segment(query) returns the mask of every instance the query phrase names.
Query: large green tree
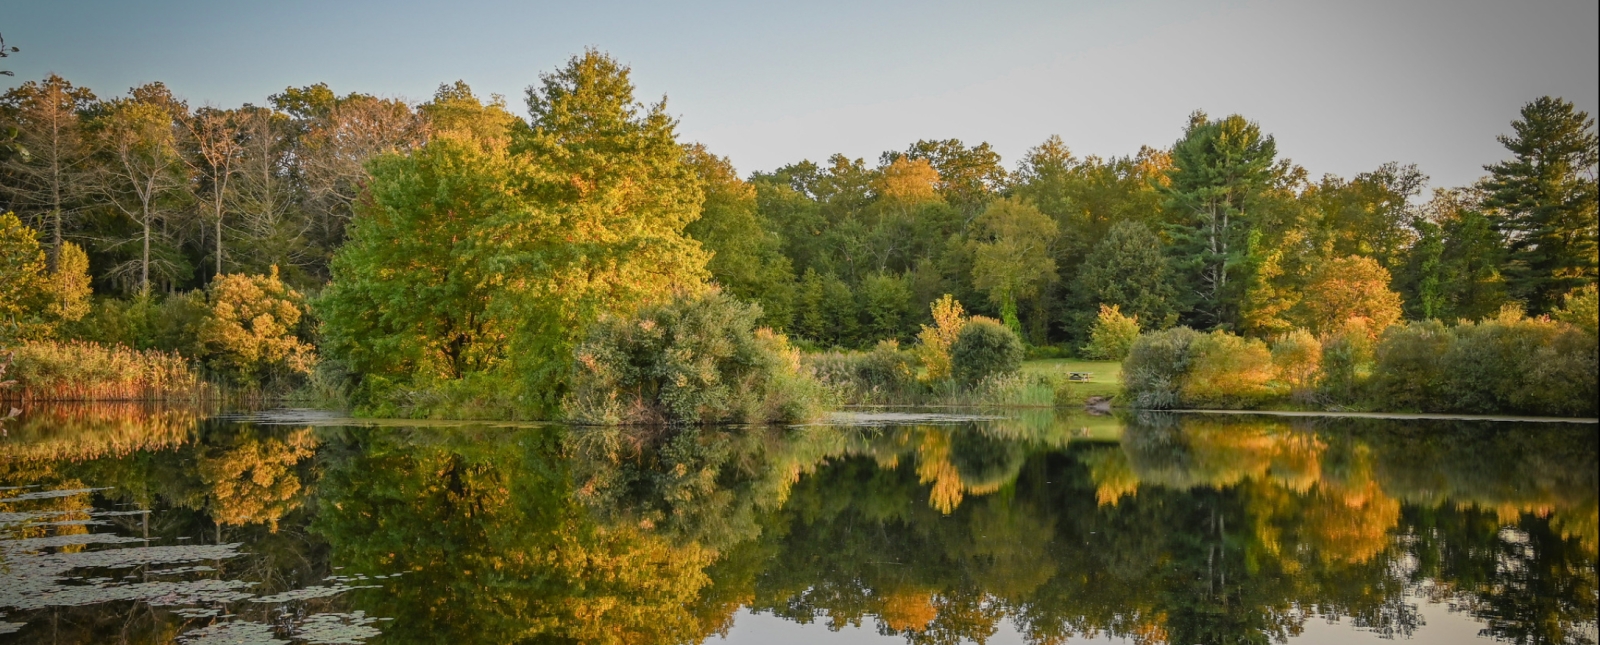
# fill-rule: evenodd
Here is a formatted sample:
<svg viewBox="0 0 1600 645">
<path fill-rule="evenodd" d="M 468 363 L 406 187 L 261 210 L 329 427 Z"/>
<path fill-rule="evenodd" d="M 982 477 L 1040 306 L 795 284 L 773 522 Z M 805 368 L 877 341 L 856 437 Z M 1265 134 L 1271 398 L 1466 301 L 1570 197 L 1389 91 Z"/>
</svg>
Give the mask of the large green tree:
<svg viewBox="0 0 1600 645">
<path fill-rule="evenodd" d="M 1600 158 L 1594 119 L 1563 99 L 1542 97 L 1522 107 L 1521 118 L 1511 123 L 1515 134 L 1498 139 L 1514 155 L 1509 160 L 1484 167 L 1491 173 L 1484 183 L 1489 195 L 1484 205 L 1491 209 L 1497 228 L 1505 235 L 1509 252 L 1505 272 L 1512 296 L 1524 300 L 1532 312 L 1546 312 L 1560 305 L 1560 295 L 1573 288 L 1595 282 L 1597 267 L 1597 209 L 1596 168 Z"/>
<path fill-rule="evenodd" d="M 687 163 L 663 103 L 647 107 L 635 102 L 628 69 L 601 52 L 589 51 L 541 79 L 528 93 L 531 128 L 504 118 L 497 105 L 480 106 L 476 118 L 457 101 L 464 123 L 407 155 L 388 154 L 371 163 L 370 199 L 360 202 L 350 240 L 334 260 L 334 277 L 320 303 L 329 353 L 346 358 L 359 370 L 402 382 L 419 376 L 451 380 L 486 374 L 511 378 L 524 389 L 520 407 L 548 413 L 563 395 L 572 348 L 590 322 L 678 292 L 704 289 L 706 254 L 682 230 L 699 215 L 703 194 L 694 170 Z M 512 132 L 504 138 L 486 123 L 510 123 Z"/>
<path fill-rule="evenodd" d="M 1212 121 L 1202 112 L 1193 113 L 1184 137 L 1174 144 L 1169 186 L 1164 189 L 1168 197 L 1167 208 L 1174 222 L 1169 228 L 1175 262 L 1187 281 L 1193 305 L 1194 322 L 1205 327 L 1233 327 L 1239 323 L 1239 301 L 1252 273 L 1250 239 L 1260 214 L 1257 210 L 1265 193 L 1284 175 L 1283 167 L 1275 165 L 1276 145 L 1274 138 L 1263 133 L 1258 125 L 1236 114 Z"/>
<path fill-rule="evenodd" d="M 1078 305 L 1075 309 L 1083 313 L 1078 320 L 1084 330 L 1101 304 L 1118 306 L 1124 314 L 1137 316 L 1145 329 L 1161 329 L 1175 324 L 1178 316 L 1177 293 L 1168 259 L 1164 256 L 1160 238 L 1146 225 L 1137 221 L 1126 220 L 1116 223 L 1085 259 L 1072 291 Z"/>
</svg>

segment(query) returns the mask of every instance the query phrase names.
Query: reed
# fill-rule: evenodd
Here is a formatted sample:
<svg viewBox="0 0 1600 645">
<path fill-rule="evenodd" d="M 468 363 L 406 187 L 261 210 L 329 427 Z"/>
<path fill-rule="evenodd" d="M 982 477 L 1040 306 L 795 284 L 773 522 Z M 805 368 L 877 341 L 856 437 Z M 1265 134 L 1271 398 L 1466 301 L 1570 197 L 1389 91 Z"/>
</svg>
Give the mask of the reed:
<svg viewBox="0 0 1600 645">
<path fill-rule="evenodd" d="M 42 401 L 146 401 L 196 399 L 204 397 L 208 390 L 188 361 L 178 354 L 151 350 L 136 350 L 121 346 L 79 341 L 28 341 L 11 349 L 13 363 L 8 377 L 16 382 L 11 387 L 0 390 L 0 400 L 28 403 Z"/>
</svg>

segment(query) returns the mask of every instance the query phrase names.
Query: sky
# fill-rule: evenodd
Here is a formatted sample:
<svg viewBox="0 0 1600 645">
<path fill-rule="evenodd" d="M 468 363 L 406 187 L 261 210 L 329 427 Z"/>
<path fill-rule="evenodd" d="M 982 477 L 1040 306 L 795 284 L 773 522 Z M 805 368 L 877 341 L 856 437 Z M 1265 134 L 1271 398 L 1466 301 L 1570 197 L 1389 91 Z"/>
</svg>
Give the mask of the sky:
<svg viewBox="0 0 1600 645">
<path fill-rule="evenodd" d="M 1240 113 L 1276 137 L 1279 151 L 1318 177 L 1327 172 L 1349 177 L 1391 161 L 1418 164 L 1436 186 L 1466 185 L 1507 154 L 1497 142 L 1524 103 L 1543 95 L 1561 96 L 1593 115 L 1600 98 L 1600 4 L 1592 0 L 1258 1 L 840 2 L 787 3 L 461 0 L 447 3 L 276 0 L 268 2 L 0 0 L 0 36 L 23 50 L 2 61 L 17 77 L 0 79 L 3 88 L 53 72 L 106 98 L 148 81 L 163 81 L 193 106 L 257 103 L 286 87 L 326 82 L 335 90 L 425 101 L 440 83 L 465 80 L 481 95 L 503 94 L 520 114 L 525 88 L 588 46 L 606 51 L 631 67 L 643 102 L 666 96 L 683 140 L 702 142 L 746 173 L 839 153 L 870 161 L 922 138 L 991 142 L 1011 167 L 1027 149 L 1056 134 L 1078 155 L 1118 156 L 1174 143 L 1194 109 L 1216 116 Z"/>
</svg>

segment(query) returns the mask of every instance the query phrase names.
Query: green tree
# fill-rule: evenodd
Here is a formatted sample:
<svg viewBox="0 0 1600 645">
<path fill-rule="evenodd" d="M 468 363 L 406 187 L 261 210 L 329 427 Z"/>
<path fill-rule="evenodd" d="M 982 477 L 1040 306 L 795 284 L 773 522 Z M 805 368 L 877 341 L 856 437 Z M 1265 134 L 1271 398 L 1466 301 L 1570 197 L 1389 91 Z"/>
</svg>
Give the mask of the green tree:
<svg viewBox="0 0 1600 645">
<path fill-rule="evenodd" d="M 975 232 L 970 242 L 974 258 L 972 272 L 974 286 L 988 293 L 990 300 L 1000 308 L 1003 322 L 1017 334 L 1021 335 L 1021 326 L 1017 316 L 1017 301 L 1034 296 L 1041 288 L 1055 279 L 1055 263 L 1049 248 L 1058 235 L 1057 223 L 1030 204 L 1019 199 L 1006 198 L 993 202 L 974 223 Z"/>
<path fill-rule="evenodd" d="M 1596 167 L 1600 160 L 1594 119 L 1565 100 L 1544 96 L 1522 107 L 1521 119 L 1511 122 L 1515 134 L 1498 139 L 1513 155 L 1512 159 L 1485 167 L 1491 174 L 1483 183 L 1489 195 L 1484 204 L 1492 211 L 1496 228 L 1506 237 L 1508 249 L 1505 272 L 1511 296 L 1525 301 L 1530 311 L 1541 314 L 1559 306 L 1560 296 L 1573 288 L 1595 282 L 1597 269 L 1597 210 Z"/>
<path fill-rule="evenodd" d="M 712 277 L 727 293 L 761 304 L 762 323 L 779 330 L 787 328 L 793 319 L 794 276 L 791 261 L 781 253 L 781 240 L 777 234 L 768 230 L 758 212 L 757 189 L 750 183 L 741 180 L 728 160 L 710 153 L 702 144 L 686 146 L 687 161 L 702 182 L 705 196 L 700 217 L 685 228 L 685 233 L 697 241 L 711 254 L 706 266 Z"/>
<path fill-rule="evenodd" d="M 508 150 L 480 134 L 484 127 L 458 127 L 454 136 L 436 137 L 409 155 L 388 154 L 371 163 L 370 200 L 362 202 L 348 242 L 333 262 L 334 278 L 320 302 L 329 352 L 360 370 L 389 379 L 456 379 L 475 374 L 514 379 L 525 389 L 522 406 L 551 413 L 564 393 L 572 349 L 590 323 L 607 314 L 622 314 L 677 292 L 703 290 L 705 254 L 682 230 L 699 215 L 703 194 L 662 104 L 646 107 L 635 102 L 627 68 L 600 52 L 587 51 L 528 91 L 531 128 L 514 127 Z M 483 121 L 504 122 L 493 105 L 480 107 Z"/>
<path fill-rule="evenodd" d="M 1167 208 L 1175 221 L 1168 229 L 1177 266 L 1185 275 L 1195 305 L 1193 311 L 1197 323 L 1230 329 L 1240 323 L 1239 304 L 1243 290 L 1248 286 L 1250 238 L 1260 214 L 1256 212 L 1264 193 L 1281 178 L 1285 171 L 1275 164 L 1276 146 L 1274 138 L 1262 133 L 1258 125 L 1236 114 L 1213 121 L 1202 112 L 1195 112 L 1183 138 L 1173 145 L 1170 185 L 1163 189 L 1168 197 Z"/>
<path fill-rule="evenodd" d="M 1162 329 L 1176 323 L 1178 296 L 1169 262 L 1164 254 L 1160 238 L 1148 227 L 1137 221 L 1124 220 L 1116 223 L 1084 261 L 1077 280 L 1071 289 L 1082 308 L 1112 306 L 1142 321 L 1152 329 Z"/>
</svg>

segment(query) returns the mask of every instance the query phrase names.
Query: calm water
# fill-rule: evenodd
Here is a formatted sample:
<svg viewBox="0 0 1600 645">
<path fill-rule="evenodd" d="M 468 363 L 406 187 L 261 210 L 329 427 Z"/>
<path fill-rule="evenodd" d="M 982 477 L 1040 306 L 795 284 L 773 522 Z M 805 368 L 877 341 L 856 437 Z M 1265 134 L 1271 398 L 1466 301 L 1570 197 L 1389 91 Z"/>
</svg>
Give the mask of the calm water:
<svg viewBox="0 0 1600 645">
<path fill-rule="evenodd" d="M 185 410 L 97 406 L 31 410 L 0 441 L 0 643 L 764 643 L 1232 643 L 1459 642 L 1596 643 L 1597 427 L 1589 425 L 1206 417 L 1058 417 L 1048 412 L 979 419 L 952 416 L 855 415 L 825 426 L 738 432 L 691 431 L 666 442 L 547 427 L 350 425 L 308 414 L 216 419 Z"/>
</svg>

